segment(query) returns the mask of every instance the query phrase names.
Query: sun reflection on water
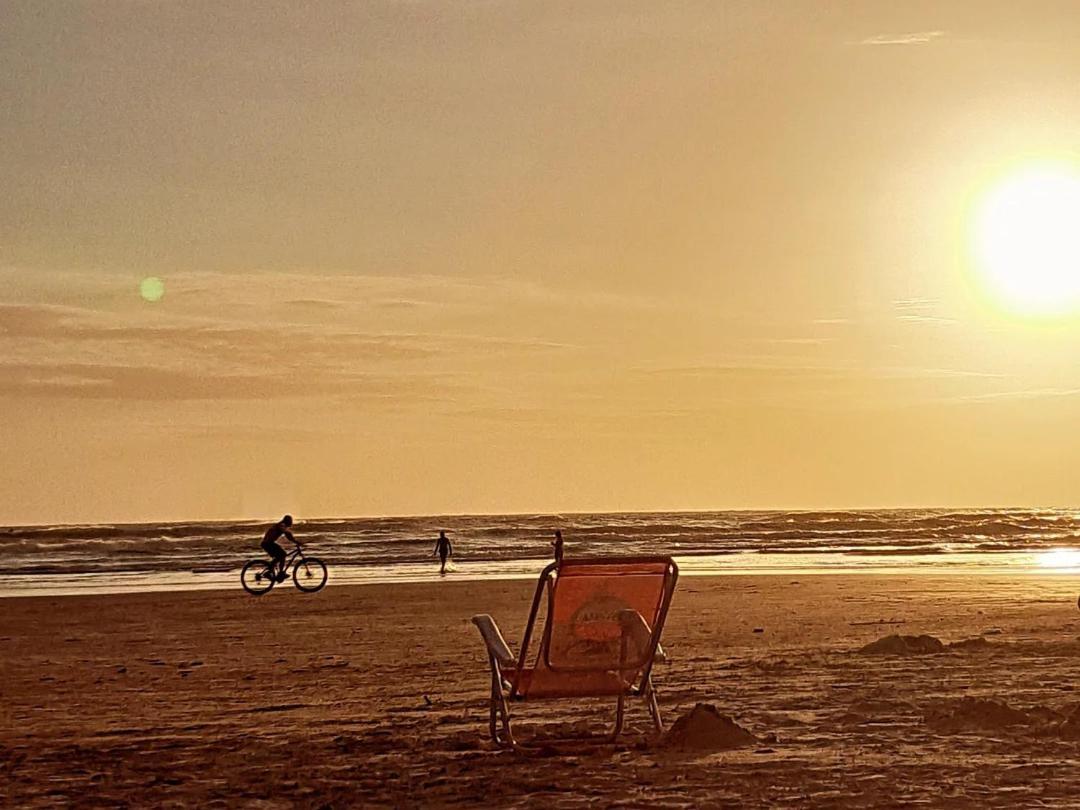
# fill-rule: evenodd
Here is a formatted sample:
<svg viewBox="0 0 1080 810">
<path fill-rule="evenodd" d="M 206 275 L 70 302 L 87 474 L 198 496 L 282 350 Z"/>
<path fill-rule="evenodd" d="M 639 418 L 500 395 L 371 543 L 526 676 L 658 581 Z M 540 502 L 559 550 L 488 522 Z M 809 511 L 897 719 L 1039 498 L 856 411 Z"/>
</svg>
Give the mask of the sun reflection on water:
<svg viewBox="0 0 1080 810">
<path fill-rule="evenodd" d="M 1037 564 L 1041 567 L 1055 569 L 1080 569 L 1080 550 L 1069 548 L 1059 548 L 1040 553 L 1036 556 Z"/>
</svg>

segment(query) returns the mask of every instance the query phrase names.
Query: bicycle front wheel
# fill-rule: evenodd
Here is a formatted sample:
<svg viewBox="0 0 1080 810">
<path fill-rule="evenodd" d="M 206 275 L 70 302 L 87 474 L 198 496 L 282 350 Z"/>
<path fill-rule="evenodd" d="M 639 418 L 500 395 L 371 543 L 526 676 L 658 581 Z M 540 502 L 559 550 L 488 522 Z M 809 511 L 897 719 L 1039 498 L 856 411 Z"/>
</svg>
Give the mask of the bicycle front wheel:
<svg viewBox="0 0 1080 810">
<path fill-rule="evenodd" d="M 305 557 L 297 562 L 293 569 L 292 576 L 295 585 L 301 592 L 312 593 L 320 590 L 325 586 L 328 576 L 327 567 L 321 560 L 310 557 Z"/>
<path fill-rule="evenodd" d="M 273 587 L 275 580 L 271 572 L 271 567 L 268 561 L 255 559 L 245 563 L 241 573 L 241 582 L 244 590 L 253 595 L 261 595 L 266 593 Z"/>
</svg>

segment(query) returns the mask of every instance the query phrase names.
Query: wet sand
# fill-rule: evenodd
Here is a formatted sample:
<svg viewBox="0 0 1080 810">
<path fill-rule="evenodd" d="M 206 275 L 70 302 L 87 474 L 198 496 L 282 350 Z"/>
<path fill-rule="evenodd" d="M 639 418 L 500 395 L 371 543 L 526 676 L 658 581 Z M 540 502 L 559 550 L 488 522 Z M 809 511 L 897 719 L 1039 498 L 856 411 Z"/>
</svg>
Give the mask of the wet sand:
<svg viewBox="0 0 1080 810">
<path fill-rule="evenodd" d="M 237 591 L 0 599 L 0 804 L 7 806 L 477 806 L 738 806 L 742 807 L 1075 806 L 1080 802 L 1080 669 L 1079 581 L 1067 576 L 859 576 L 685 577 L 680 581 L 664 641 L 672 660 L 654 674 L 667 723 L 701 702 L 710 703 L 758 736 L 758 744 L 727 752 L 672 752 L 648 744 L 645 710 L 632 703 L 627 736 L 616 746 L 544 748 L 534 755 L 499 751 L 486 740 L 487 661 L 469 617 L 479 611 L 495 615 L 513 647 L 520 637 L 533 584 L 525 581 L 339 586 L 310 597 L 285 588 L 257 600 Z M 555 702 L 518 707 L 522 737 L 536 720 L 601 728 L 609 718 L 608 704 Z M 858 648 L 891 633 L 928 634 L 946 643 L 982 639 L 929 654 L 867 655 Z"/>
</svg>

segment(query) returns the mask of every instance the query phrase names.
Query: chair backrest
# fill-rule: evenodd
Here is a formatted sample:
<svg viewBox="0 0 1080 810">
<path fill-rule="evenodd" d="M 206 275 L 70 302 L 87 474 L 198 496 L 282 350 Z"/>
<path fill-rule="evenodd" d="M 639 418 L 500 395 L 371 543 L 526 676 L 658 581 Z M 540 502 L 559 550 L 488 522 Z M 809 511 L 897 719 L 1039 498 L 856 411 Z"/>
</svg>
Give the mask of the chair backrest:
<svg viewBox="0 0 1080 810">
<path fill-rule="evenodd" d="M 611 672 L 620 674 L 629 685 L 648 676 L 663 627 L 678 575 L 677 566 L 670 557 L 606 557 L 569 559 L 545 569 L 539 581 L 520 656 L 519 670 L 526 666 L 529 643 L 543 594 L 547 593 L 547 609 L 544 628 L 536 658 L 536 666 L 557 673 Z"/>
</svg>

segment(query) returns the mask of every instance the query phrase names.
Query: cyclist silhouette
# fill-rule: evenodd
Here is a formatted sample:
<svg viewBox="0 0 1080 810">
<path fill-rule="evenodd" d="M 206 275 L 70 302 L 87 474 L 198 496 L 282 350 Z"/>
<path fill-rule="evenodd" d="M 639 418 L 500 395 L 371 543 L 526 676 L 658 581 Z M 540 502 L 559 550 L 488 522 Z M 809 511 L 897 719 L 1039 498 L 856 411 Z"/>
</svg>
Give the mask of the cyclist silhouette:
<svg viewBox="0 0 1080 810">
<path fill-rule="evenodd" d="M 289 530 L 293 522 L 292 516 L 287 514 L 278 522 L 268 528 L 261 543 L 261 547 L 272 559 L 271 574 L 276 566 L 278 572 L 275 579 L 280 582 L 286 578 L 285 566 L 287 555 L 284 549 L 276 541 L 282 536 L 295 543 L 295 539 Z"/>
</svg>

